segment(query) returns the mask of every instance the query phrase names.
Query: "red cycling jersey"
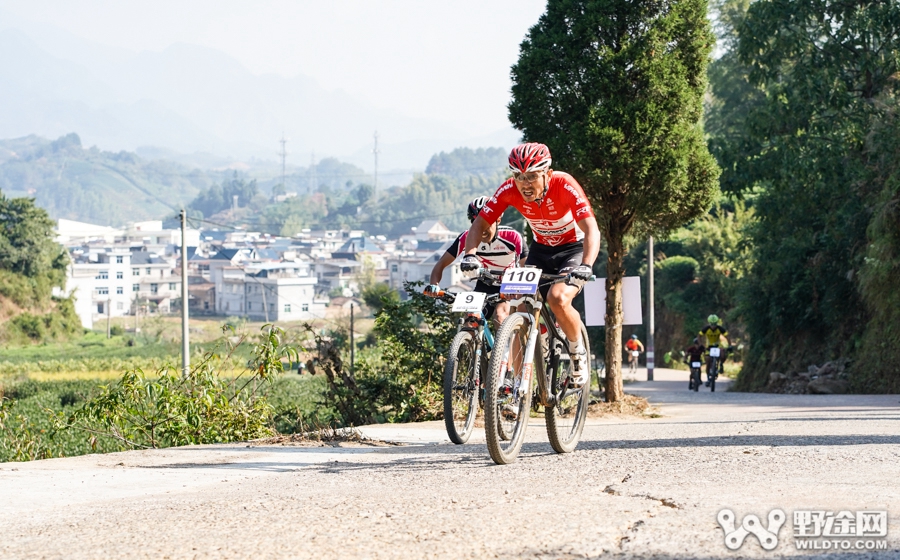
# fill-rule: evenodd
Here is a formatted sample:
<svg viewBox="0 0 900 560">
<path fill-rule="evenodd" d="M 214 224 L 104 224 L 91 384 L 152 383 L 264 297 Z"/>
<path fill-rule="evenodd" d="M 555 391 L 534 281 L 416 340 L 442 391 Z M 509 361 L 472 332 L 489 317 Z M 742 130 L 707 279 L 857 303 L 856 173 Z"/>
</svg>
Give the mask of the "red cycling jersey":
<svg viewBox="0 0 900 560">
<path fill-rule="evenodd" d="M 594 215 L 581 186 L 572 176 L 564 172 L 554 171 L 548 182 L 547 188 L 542 199 L 534 202 L 525 202 L 512 177 L 504 182 L 481 210 L 479 215 L 490 224 L 496 222 L 505 210 L 511 206 L 517 209 L 529 223 L 537 243 L 549 246 L 556 246 L 579 241 L 584 237 L 584 233 L 576 226 L 576 222 Z"/>
</svg>

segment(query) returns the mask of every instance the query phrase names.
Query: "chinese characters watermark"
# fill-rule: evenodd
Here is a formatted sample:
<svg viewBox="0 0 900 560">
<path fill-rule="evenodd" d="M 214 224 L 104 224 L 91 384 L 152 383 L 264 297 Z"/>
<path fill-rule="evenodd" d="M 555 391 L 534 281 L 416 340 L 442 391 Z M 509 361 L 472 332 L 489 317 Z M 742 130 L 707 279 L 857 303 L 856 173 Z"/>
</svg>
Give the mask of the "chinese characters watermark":
<svg viewBox="0 0 900 560">
<path fill-rule="evenodd" d="M 887 550 L 887 543 L 884 539 L 887 535 L 887 511 L 851 511 L 843 510 L 836 512 L 821 510 L 795 510 L 793 514 L 793 530 L 794 546 L 799 550 Z M 744 517 L 739 526 L 735 525 L 736 517 L 731 509 L 723 509 L 717 514 L 717 519 L 724 532 L 726 547 L 734 551 L 740 548 L 749 534 L 754 535 L 762 548 L 766 550 L 774 550 L 778 544 L 778 534 L 787 518 L 785 512 L 780 509 L 772 509 L 768 515 L 768 526 L 764 528 L 759 518 L 753 514 L 749 514 Z"/>
</svg>

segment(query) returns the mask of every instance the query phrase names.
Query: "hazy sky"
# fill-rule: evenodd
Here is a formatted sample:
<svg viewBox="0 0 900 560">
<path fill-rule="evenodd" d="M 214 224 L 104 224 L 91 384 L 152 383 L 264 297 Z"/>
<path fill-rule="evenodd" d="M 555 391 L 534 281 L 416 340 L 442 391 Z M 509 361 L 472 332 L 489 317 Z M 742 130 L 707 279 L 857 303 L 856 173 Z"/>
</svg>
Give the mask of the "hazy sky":
<svg viewBox="0 0 900 560">
<path fill-rule="evenodd" d="M 0 0 L 0 8 L 29 20 L 62 28 L 94 42 L 134 50 L 160 50 L 178 41 L 216 48 L 234 57 L 255 73 L 275 73 L 290 76 L 300 73 L 313 77 L 326 88 L 339 88 L 381 107 L 394 108 L 408 115 L 452 121 L 475 135 L 509 127 L 506 115 L 510 84 L 509 68 L 517 60 L 519 43 L 544 10 L 544 0 L 342 0 L 330 2 L 323 0 Z"/>
</svg>

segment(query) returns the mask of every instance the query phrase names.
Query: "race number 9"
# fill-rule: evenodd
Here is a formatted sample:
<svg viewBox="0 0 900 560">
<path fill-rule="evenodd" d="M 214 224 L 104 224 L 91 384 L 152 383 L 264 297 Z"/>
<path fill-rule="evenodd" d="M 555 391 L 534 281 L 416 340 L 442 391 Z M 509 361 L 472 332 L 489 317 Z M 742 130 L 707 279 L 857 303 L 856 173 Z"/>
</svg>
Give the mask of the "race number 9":
<svg viewBox="0 0 900 560">
<path fill-rule="evenodd" d="M 483 306 L 486 294 L 482 292 L 466 292 L 464 293 L 458 294 L 451 308 L 451 311 L 456 312 L 480 312 Z"/>
</svg>

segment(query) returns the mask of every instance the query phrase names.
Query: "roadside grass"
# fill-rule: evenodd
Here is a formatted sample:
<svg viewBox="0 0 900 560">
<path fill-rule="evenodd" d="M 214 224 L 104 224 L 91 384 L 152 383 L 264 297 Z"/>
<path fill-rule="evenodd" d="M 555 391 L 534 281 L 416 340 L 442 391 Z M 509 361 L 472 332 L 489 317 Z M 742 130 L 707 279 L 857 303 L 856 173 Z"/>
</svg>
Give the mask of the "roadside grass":
<svg viewBox="0 0 900 560">
<path fill-rule="evenodd" d="M 133 318 L 112 319 L 111 326 L 115 335 L 107 339 L 106 329 L 91 331 L 69 341 L 0 348 L 0 462 L 37 457 L 57 457 L 109 452 L 123 449 L 120 443 L 107 437 L 92 437 L 76 430 L 54 431 L 55 419 L 60 416 L 68 417 L 101 391 L 102 387 L 119 382 L 125 372 L 139 369 L 152 378 L 166 366 L 177 371 L 181 367 L 179 318 L 170 317 L 143 318 L 136 326 Z M 339 416 L 323 403 L 328 381 L 323 375 L 298 375 L 295 363 L 285 363 L 285 371 L 269 384 L 260 387 L 273 410 L 272 426 L 277 433 L 285 435 L 304 433 L 313 429 L 330 426 Z M 233 347 L 245 334 L 249 337 L 227 357 L 222 357 L 216 374 L 228 380 L 246 372 L 252 361 L 253 342 L 263 323 L 250 323 L 237 318 L 191 318 L 192 364 L 208 352 L 224 353 L 229 341 Z M 306 332 L 299 323 L 284 325 L 284 337 L 288 343 L 304 345 Z M 301 351 L 300 361 L 312 358 Z M 23 444 L 32 446 L 23 452 Z"/>
<path fill-rule="evenodd" d="M 53 433 L 53 415 L 60 413 L 68 416 L 89 399 L 99 393 L 101 387 L 116 379 L 70 379 L 65 380 L 9 379 L 0 382 L 0 398 L 13 401 L 9 411 L 13 421 L 7 422 L 6 430 L 0 428 L 0 462 L 16 460 L 10 450 L 10 445 L 25 425 L 38 437 L 50 457 L 59 457 L 118 451 L 123 449 L 119 443 L 109 438 L 97 438 L 93 440 L 83 433 L 71 430 Z M 308 431 L 301 418 L 317 418 L 324 423 L 333 417 L 332 411 L 318 404 L 325 389 L 326 382 L 323 376 L 299 375 L 294 372 L 287 372 L 265 389 L 265 395 L 274 409 L 274 426 L 279 434 L 290 434 Z"/>
</svg>

